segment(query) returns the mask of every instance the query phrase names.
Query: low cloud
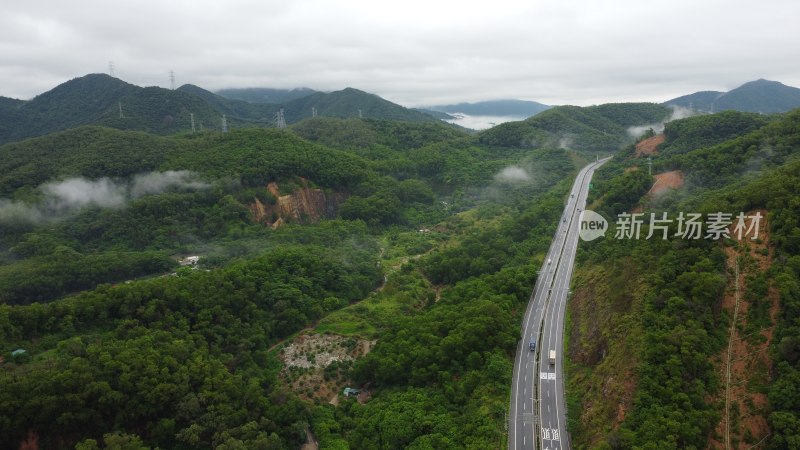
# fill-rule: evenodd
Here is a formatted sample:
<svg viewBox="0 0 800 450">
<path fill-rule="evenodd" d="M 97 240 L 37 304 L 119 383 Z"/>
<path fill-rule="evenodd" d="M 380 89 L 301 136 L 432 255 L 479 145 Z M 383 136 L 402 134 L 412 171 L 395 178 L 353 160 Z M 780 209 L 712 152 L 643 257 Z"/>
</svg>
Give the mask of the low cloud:
<svg viewBox="0 0 800 450">
<path fill-rule="evenodd" d="M 197 176 L 193 171 L 178 171 L 152 172 L 135 176 L 131 185 L 130 194 L 132 198 L 138 198 L 142 196 L 160 193 L 170 189 L 185 190 L 196 190 L 208 188 L 208 184 L 197 180 Z"/>
<path fill-rule="evenodd" d="M 673 111 L 670 117 L 667 122 L 671 121 L 685 118 L 693 116 L 699 114 L 695 110 L 676 105 L 670 105 Z"/>
<path fill-rule="evenodd" d="M 44 219 L 44 215 L 40 209 L 21 202 L 16 202 L 5 199 L 0 199 L 0 223 L 17 222 L 31 222 L 38 223 Z"/>
<path fill-rule="evenodd" d="M 558 144 L 558 148 L 561 149 L 568 149 L 572 147 L 574 143 L 574 139 L 573 139 L 572 135 L 564 135 L 559 139 Z"/>
<path fill-rule="evenodd" d="M 519 121 L 523 120 L 527 117 L 517 116 L 497 116 L 475 115 L 470 115 L 462 113 L 453 113 L 451 115 L 455 118 L 446 120 L 446 122 L 475 130 L 484 130 L 506 122 Z"/>
<path fill-rule="evenodd" d="M 531 177 L 529 173 L 524 169 L 518 166 L 513 165 L 511 166 L 507 166 L 494 176 L 495 181 L 499 182 L 512 183 L 518 183 L 531 181 Z"/>
<path fill-rule="evenodd" d="M 691 109 L 675 105 L 670 105 L 672 112 L 666 120 L 661 122 L 637 126 L 632 126 L 627 129 L 628 134 L 635 138 L 642 136 L 646 132 L 651 128 L 657 135 L 663 132 L 665 124 L 671 121 L 685 118 L 693 116 L 697 114 L 697 112 Z"/>
<path fill-rule="evenodd" d="M 45 193 L 45 205 L 48 209 L 58 211 L 69 211 L 79 209 L 86 206 L 111 207 L 120 207 L 127 201 L 127 194 L 125 186 L 119 185 L 107 178 L 103 178 L 94 181 L 81 178 L 71 178 L 60 182 L 53 182 L 42 185 L 39 189 Z"/>
<path fill-rule="evenodd" d="M 135 175 L 131 181 L 116 181 L 106 177 L 95 180 L 80 177 L 46 183 L 37 188 L 43 195 L 43 200 L 35 204 L 5 199 L 0 199 L 0 222 L 26 222 L 37 223 L 49 220 L 56 220 L 87 207 L 114 208 L 124 207 L 130 200 L 171 190 L 195 190 L 207 188 L 211 185 L 198 180 L 195 172 L 185 171 L 165 171 Z"/>
</svg>

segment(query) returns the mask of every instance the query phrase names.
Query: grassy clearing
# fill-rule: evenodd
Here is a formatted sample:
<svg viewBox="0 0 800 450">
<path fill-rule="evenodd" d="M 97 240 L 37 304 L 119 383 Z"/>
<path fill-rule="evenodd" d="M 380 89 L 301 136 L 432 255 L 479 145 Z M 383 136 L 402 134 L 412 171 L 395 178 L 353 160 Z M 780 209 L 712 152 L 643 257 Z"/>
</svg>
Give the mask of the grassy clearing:
<svg viewBox="0 0 800 450">
<path fill-rule="evenodd" d="M 322 319 L 314 330 L 319 333 L 328 332 L 351 336 L 360 336 L 366 338 L 376 338 L 380 331 L 395 321 L 396 316 L 410 314 L 417 309 L 423 307 L 433 301 L 435 297 L 435 292 L 428 282 L 418 270 L 413 269 L 413 261 L 387 275 L 387 280 L 382 289 L 373 293 L 366 299 L 334 312 Z"/>
<path fill-rule="evenodd" d="M 466 211 L 452 216 L 434 228 L 410 231 L 390 230 L 379 239 L 382 250 L 381 264 L 386 275 L 385 284 L 365 299 L 332 313 L 320 320 L 314 330 L 319 333 L 330 332 L 348 336 L 357 336 L 370 339 L 377 338 L 381 331 L 396 320 L 397 315 L 407 315 L 432 303 L 436 297 L 435 288 L 416 267 L 416 259 L 434 249 L 457 244 L 460 236 L 475 230 L 497 227 L 507 211 L 503 208 L 491 205 Z"/>
</svg>

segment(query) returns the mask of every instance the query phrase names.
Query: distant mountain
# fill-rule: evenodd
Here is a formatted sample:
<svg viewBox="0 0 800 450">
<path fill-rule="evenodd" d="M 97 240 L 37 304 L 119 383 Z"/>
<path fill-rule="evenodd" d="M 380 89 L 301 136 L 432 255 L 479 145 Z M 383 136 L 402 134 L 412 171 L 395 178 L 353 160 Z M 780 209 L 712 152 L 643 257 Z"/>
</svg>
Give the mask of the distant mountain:
<svg viewBox="0 0 800 450">
<path fill-rule="evenodd" d="M 461 113 L 470 115 L 493 116 L 499 116 L 530 117 L 535 115 L 550 108 L 551 107 L 534 101 L 512 100 L 492 100 L 473 103 L 464 103 L 445 105 L 432 106 L 427 109 L 449 113 Z"/>
<path fill-rule="evenodd" d="M 287 123 L 292 123 L 303 119 L 312 117 L 314 109 L 318 116 L 346 118 L 360 117 L 367 118 L 411 122 L 436 122 L 440 120 L 427 114 L 395 104 L 376 95 L 352 88 L 348 88 L 330 93 L 319 92 L 279 105 L 284 111 L 284 116 Z"/>
<path fill-rule="evenodd" d="M 0 102 L 0 139 L 0 143 L 26 138 L 97 122 L 109 115 L 112 107 L 118 109 L 117 100 L 135 91 L 137 87 L 106 75 L 93 74 L 71 80 L 28 101 L 6 100 Z"/>
<path fill-rule="evenodd" d="M 456 119 L 456 117 L 445 112 L 430 109 L 422 108 L 411 108 L 414 110 L 431 116 L 441 120 L 449 120 Z"/>
<path fill-rule="evenodd" d="M 485 144 L 507 147 L 568 148 L 578 150 L 601 152 L 615 151 L 633 139 L 629 132 L 630 127 L 648 125 L 663 122 L 670 115 L 670 110 L 667 106 L 651 103 L 615 103 L 588 107 L 566 106 L 557 106 L 522 121 L 502 123 L 479 134 L 480 141 Z"/>
<path fill-rule="evenodd" d="M 153 87 L 142 88 L 103 74 L 90 74 L 64 83 L 28 101 L 24 101 L 0 97 L 0 144 L 43 135 L 84 125 L 101 125 L 124 130 L 136 130 L 159 134 L 168 134 L 191 131 L 193 119 L 196 130 L 218 130 L 222 128 L 222 116 L 226 115 L 227 128 L 258 127 L 271 127 L 275 125 L 276 113 L 283 108 L 286 123 L 290 124 L 313 116 L 313 110 L 319 116 L 346 118 L 353 117 L 414 122 L 438 122 L 436 118 L 418 111 L 408 109 L 371 94 L 351 88 L 329 93 L 317 92 L 279 104 L 253 103 L 226 98 L 193 85 L 185 85 L 176 90 Z"/>
<path fill-rule="evenodd" d="M 136 87 L 135 91 L 119 99 L 118 103 L 112 106 L 105 116 L 94 124 L 125 130 L 145 131 L 151 133 L 164 135 L 191 131 L 193 118 L 196 130 L 221 130 L 223 126 L 222 121 L 222 114 L 201 97 L 183 91 L 166 89 L 158 87 L 148 87 L 144 88 Z M 231 118 L 225 125 L 229 128 L 239 128 L 250 125 L 242 120 L 237 121 Z"/>
<path fill-rule="evenodd" d="M 19 100 L 0 96 L 0 111 L 7 111 L 14 110 L 18 108 L 25 103 L 23 100 Z"/>
<path fill-rule="evenodd" d="M 17 128 L 16 124 L 20 122 L 21 113 L 20 109 L 25 102 L 21 100 L 18 100 L 5 97 L 0 97 L 0 142 L 2 142 L 2 136 L 10 136 L 14 134 Z"/>
<path fill-rule="evenodd" d="M 728 92 L 703 91 L 669 100 L 663 104 L 680 106 L 706 112 L 716 112 L 726 110 L 731 110 L 769 114 L 783 112 L 800 107 L 800 89 L 785 85 L 779 82 L 760 79 L 755 81 L 749 82 Z"/>
<path fill-rule="evenodd" d="M 179 91 L 185 92 L 201 98 L 206 101 L 209 105 L 220 113 L 228 115 L 232 118 L 247 122 L 258 122 L 263 123 L 270 122 L 274 122 L 275 114 L 280 107 L 270 104 L 264 104 L 250 103 L 246 101 L 228 98 L 214 93 L 194 85 L 187 84 L 178 88 Z"/>
<path fill-rule="evenodd" d="M 223 89 L 216 91 L 217 95 L 234 100 L 239 100 L 251 103 L 264 103 L 277 104 L 286 102 L 307 96 L 319 92 L 309 88 L 301 87 L 303 88 L 287 89 L 257 88 L 237 88 Z"/>
<path fill-rule="evenodd" d="M 713 109 L 714 102 L 725 92 L 713 91 L 702 91 L 687 95 L 686 95 L 664 102 L 665 105 L 672 105 L 692 109 L 696 111 L 711 112 Z"/>
<path fill-rule="evenodd" d="M 145 131 L 160 134 L 170 134 L 191 129 L 191 117 L 194 113 L 196 127 L 221 128 L 220 114 L 203 99 L 192 94 L 155 87 L 142 88 L 103 74 L 90 74 L 64 83 L 28 101 L 4 100 L 0 102 L 0 143 L 10 142 L 86 125 L 101 125 L 121 129 Z"/>
</svg>

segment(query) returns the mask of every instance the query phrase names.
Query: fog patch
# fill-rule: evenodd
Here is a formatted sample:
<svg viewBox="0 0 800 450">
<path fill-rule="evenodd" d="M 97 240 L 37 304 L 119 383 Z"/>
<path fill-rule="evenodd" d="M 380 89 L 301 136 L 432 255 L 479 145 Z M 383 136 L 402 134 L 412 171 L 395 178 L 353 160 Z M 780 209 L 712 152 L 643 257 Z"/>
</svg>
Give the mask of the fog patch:
<svg viewBox="0 0 800 450">
<path fill-rule="evenodd" d="M 17 202 L 5 199 L 0 199 L 0 223 L 5 223 L 26 222 L 37 223 L 43 220 L 44 217 L 41 211 L 37 208 L 22 202 Z"/>
<path fill-rule="evenodd" d="M 157 194 L 169 190 L 179 189 L 180 190 L 198 190 L 207 188 L 211 185 L 198 181 L 195 173 L 190 171 L 183 170 L 178 171 L 154 172 L 136 175 L 131 183 L 130 194 L 131 198 L 138 198 L 147 195 Z"/>
<path fill-rule="evenodd" d="M 510 166 L 507 166 L 494 176 L 495 181 L 503 183 L 519 183 L 531 181 L 532 177 L 526 170 L 521 167 L 514 165 Z"/>
<path fill-rule="evenodd" d="M 570 149 L 574 144 L 574 140 L 572 136 L 570 135 L 564 135 L 558 140 L 558 144 L 557 144 L 559 149 Z"/>
<path fill-rule="evenodd" d="M 630 136 L 634 138 L 638 138 L 651 129 L 657 134 L 663 133 L 665 124 L 671 121 L 687 118 L 698 114 L 698 112 L 691 109 L 675 105 L 670 105 L 672 112 L 668 118 L 661 122 L 630 127 L 626 130 Z"/>
<path fill-rule="evenodd" d="M 0 198 L 0 223 L 22 222 L 39 223 L 51 220 L 57 220 L 74 213 L 86 207 L 113 208 L 123 208 L 130 200 L 173 190 L 196 190 L 208 188 L 210 185 L 199 180 L 194 172 L 186 171 L 168 171 L 164 172 L 153 172 L 137 175 L 128 181 L 118 181 L 105 177 L 95 180 L 78 177 L 70 178 L 60 181 L 53 181 L 40 185 L 37 189 L 42 195 L 42 200 L 37 203 L 31 203 Z"/>
<path fill-rule="evenodd" d="M 123 205 L 127 199 L 125 187 L 117 184 L 107 178 L 103 178 L 94 181 L 81 178 L 71 178 L 60 182 L 51 182 L 38 187 L 45 195 L 45 202 L 48 209 L 59 211 L 79 209 L 86 206 L 111 207 L 118 207 Z"/>
<path fill-rule="evenodd" d="M 627 129 L 627 133 L 632 137 L 637 139 L 643 135 L 649 130 L 653 130 L 654 134 L 659 134 L 663 132 L 664 128 L 664 123 L 657 124 L 651 124 L 639 126 L 632 126 Z"/>
<path fill-rule="evenodd" d="M 527 117 L 513 116 L 495 116 L 471 115 L 457 112 L 449 114 L 455 118 L 445 120 L 446 122 L 474 130 L 484 130 L 493 127 L 502 123 L 524 120 Z"/>
<path fill-rule="evenodd" d="M 692 109 L 676 105 L 671 105 L 672 113 L 670 117 L 667 121 L 677 120 L 687 118 L 699 114 L 698 112 Z"/>
</svg>

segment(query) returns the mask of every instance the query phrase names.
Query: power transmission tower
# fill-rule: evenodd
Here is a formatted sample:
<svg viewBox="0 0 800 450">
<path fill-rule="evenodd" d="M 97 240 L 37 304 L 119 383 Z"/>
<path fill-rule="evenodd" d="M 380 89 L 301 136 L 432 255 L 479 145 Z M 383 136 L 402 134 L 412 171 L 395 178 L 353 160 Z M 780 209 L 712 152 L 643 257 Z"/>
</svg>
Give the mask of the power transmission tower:
<svg viewBox="0 0 800 450">
<path fill-rule="evenodd" d="M 316 118 L 317 116 L 317 112 L 316 107 L 312 107 L 312 118 Z"/>
<path fill-rule="evenodd" d="M 222 119 L 222 132 L 224 133 L 228 131 L 228 126 L 227 122 L 226 115 L 223 114 Z"/>
<path fill-rule="evenodd" d="M 118 103 L 119 114 L 119 118 L 124 118 L 121 102 L 120 100 Z"/>
<path fill-rule="evenodd" d="M 113 61 L 109 61 L 108 65 L 109 67 L 109 74 L 111 77 L 115 77 L 115 74 L 114 65 Z"/>
<path fill-rule="evenodd" d="M 284 110 L 281 108 L 276 114 L 276 126 L 280 129 L 285 129 L 286 125 L 285 119 L 284 116 Z"/>
<path fill-rule="evenodd" d="M 648 175 L 651 176 L 652 176 L 652 158 L 650 157 L 648 157 Z"/>
<path fill-rule="evenodd" d="M 190 113 L 191 123 L 191 127 L 192 133 L 196 133 L 195 122 L 194 114 L 192 113 Z"/>
<path fill-rule="evenodd" d="M 175 78 L 174 71 L 172 70 L 170 70 L 170 84 L 171 90 L 174 90 L 175 88 Z"/>
<path fill-rule="evenodd" d="M 362 111 L 361 109 L 358 109 L 359 118 L 361 119 L 363 118 Z"/>
</svg>

